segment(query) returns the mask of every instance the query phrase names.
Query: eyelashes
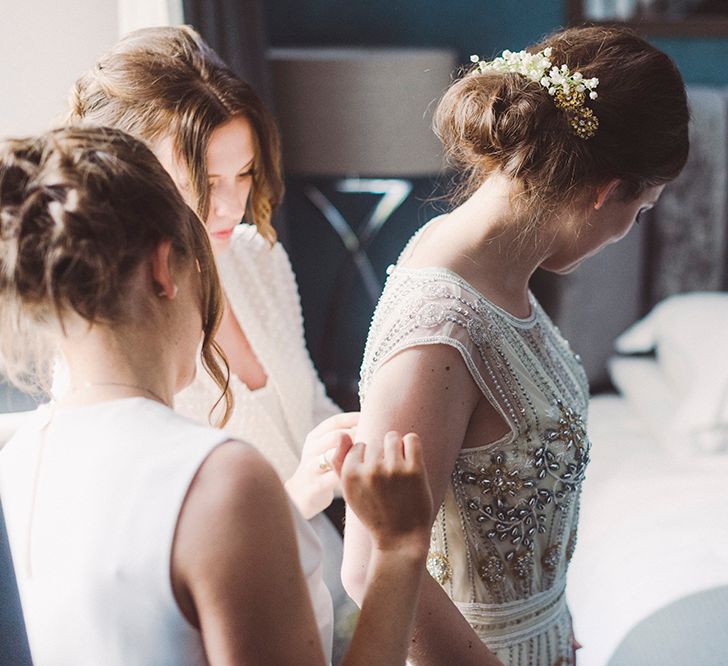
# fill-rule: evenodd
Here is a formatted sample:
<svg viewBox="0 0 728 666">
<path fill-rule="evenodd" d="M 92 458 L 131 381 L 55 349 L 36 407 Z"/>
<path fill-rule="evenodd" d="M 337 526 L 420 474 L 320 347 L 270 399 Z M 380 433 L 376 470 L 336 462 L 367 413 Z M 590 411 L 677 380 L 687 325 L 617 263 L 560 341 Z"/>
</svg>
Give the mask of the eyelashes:
<svg viewBox="0 0 728 666">
<path fill-rule="evenodd" d="M 255 169 L 250 169 L 240 173 L 235 177 L 237 181 L 241 181 L 247 178 L 251 178 L 255 176 Z M 208 181 L 208 188 L 211 190 L 215 190 L 218 184 L 218 180 Z"/>
</svg>

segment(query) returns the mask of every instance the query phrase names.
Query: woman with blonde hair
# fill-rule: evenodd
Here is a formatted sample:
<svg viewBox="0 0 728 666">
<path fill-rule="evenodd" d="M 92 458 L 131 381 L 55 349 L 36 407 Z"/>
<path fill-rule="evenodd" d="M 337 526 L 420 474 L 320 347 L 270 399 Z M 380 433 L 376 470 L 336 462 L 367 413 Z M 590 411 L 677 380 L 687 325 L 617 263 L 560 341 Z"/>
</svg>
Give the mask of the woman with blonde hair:
<svg viewBox="0 0 728 666">
<path fill-rule="evenodd" d="M 283 196 L 278 130 L 254 90 L 238 78 L 191 27 L 146 28 L 128 34 L 76 82 L 71 95 L 69 123 L 117 127 L 146 142 L 167 169 L 187 202 L 206 223 L 225 295 L 223 319 L 215 337 L 231 365 L 230 389 L 235 397 L 235 407 L 226 426 L 229 433 L 255 445 L 274 466 L 299 509 L 312 523 L 324 545 L 326 581 L 334 597 L 340 633 L 345 637 L 349 633 L 355 607 L 346 596 L 340 583 L 341 537 L 322 512 L 332 501 L 338 482 L 326 455 L 343 431 L 355 425 L 357 414 L 339 414 L 340 410 L 326 395 L 305 346 L 301 306 L 295 278 L 286 252 L 276 238 L 270 215 Z M 216 401 L 216 387 L 200 372 L 196 381 L 174 400 L 176 410 L 204 422 Z"/>
<path fill-rule="evenodd" d="M 504 664 L 521 666 L 575 664 L 572 624 L 564 593 L 567 568 L 575 548 L 580 489 L 590 455 L 586 426 L 589 391 L 582 364 L 528 290 L 529 279 L 538 267 L 558 273 L 570 272 L 585 259 L 626 234 L 641 212 L 653 206 L 665 185 L 681 172 L 688 155 L 688 112 L 683 80 L 669 57 L 629 31 L 605 28 L 576 28 L 556 33 L 522 52 L 506 52 L 492 61 L 479 60 L 448 88 L 436 111 L 434 125 L 448 155 L 465 177 L 453 210 L 429 223 L 415 235 L 392 270 L 374 316 L 363 363 L 360 391 L 362 411 L 357 434 L 366 439 L 403 426 L 420 432 L 435 505 L 427 578 L 418 609 L 410 659 L 414 664 Z M 371 541 L 352 511 L 346 522 L 344 581 L 353 598 L 361 598 Z"/>
<path fill-rule="evenodd" d="M 171 409 L 174 394 L 195 379 L 197 349 L 220 399 L 222 426 L 232 406 L 224 365 L 214 342 L 223 300 L 207 234 L 153 154 L 142 143 L 115 129 L 60 129 L 39 137 L 0 144 L 0 360 L 7 374 L 20 386 L 47 386 L 52 362 L 60 352 L 69 370 L 70 390 L 60 399 L 36 411 L 0 453 L 0 490 L 34 664 L 137 664 L 326 664 L 331 658 L 332 602 L 321 580 L 321 548 L 310 527 L 289 500 L 274 470 L 255 449 L 219 430 L 190 420 Z M 377 549 L 367 595 L 345 664 L 402 664 L 427 551 L 431 499 L 417 436 L 390 433 L 379 441 L 354 445 L 344 436 L 330 463 L 342 477 L 344 496 L 371 530 Z"/>
</svg>

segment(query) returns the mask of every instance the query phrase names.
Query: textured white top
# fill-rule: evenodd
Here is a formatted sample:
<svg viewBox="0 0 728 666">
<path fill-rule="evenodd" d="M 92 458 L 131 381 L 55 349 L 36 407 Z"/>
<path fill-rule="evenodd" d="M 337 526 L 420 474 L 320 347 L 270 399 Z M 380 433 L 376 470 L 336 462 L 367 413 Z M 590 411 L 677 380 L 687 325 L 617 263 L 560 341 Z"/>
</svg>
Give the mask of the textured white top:
<svg viewBox="0 0 728 666">
<path fill-rule="evenodd" d="M 184 619 L 173 596 L 170 575 L 171 545 L 182 501 L 198 468 L 214 447 L 229 438 L 224 432 L 196 424 L 160 404 L 143 398 L 130 398 L 70 409 L 41 408 L 0 452 L 0 491 L 34 663 L 87 666 L 198 665 L 206 663 L 199 632 Z M 321 579 L 321 551 L 315 534 L 293 507 L 300 557 L 310 590 L 324 648 L 330 650 L 332 629 L 331 601 Z M 34 510 L 32 493 L 38 469 L 38 483 Z M 50 417 L 43 446 L 43 427 Z"/>
<path fill-rule="evenodd" d="M 225 429 L 235 437 L 251 443 L 269 460 L 285 481 L 292 475 L 298 464 L 303 443 L 308 432 L 323 420 L 341 411 L 327 396 L 306 348 L 300 300 L 294 274 L 288 257 L 280 242 L 271 247 L 252 225 L 242 224 L 235 229 L 229 249 L 217 257 L 217 265 L 223 286 L 234 314 L 268 377 L 264 393 L 251 390 L 235 376 L 230 377 L 235 403 L 234 412 Z M 219 390 L 202 367 L 198 367 L 197 377 L 191 386 L 176 396 L 174 408 L 196 420 L 207 423 L 209 411 L 219 396 Z M 271 395 L 266 391 L 276 391 L 279 406 L 271 405 Z"/>
</svg>

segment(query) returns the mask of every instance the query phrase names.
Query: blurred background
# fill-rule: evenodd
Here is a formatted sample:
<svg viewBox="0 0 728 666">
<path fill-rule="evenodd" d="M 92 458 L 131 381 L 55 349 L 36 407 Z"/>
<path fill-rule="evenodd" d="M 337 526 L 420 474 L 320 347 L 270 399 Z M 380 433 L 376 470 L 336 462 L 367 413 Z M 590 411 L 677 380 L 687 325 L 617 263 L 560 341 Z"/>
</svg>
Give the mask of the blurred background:
<svg viewBox="0 0 728 666">
<path fill-rule="evenodd" d="M 532 287 L 585 362 L 594 392 L 611 388 L 606 368 L 614 337 L 669 293 L 700 289 L 722 289 L 726 287 L 725 226 L 694 219 L 696 202 L 712 216 L 725 217 L 725 125 L 723 91 L 728 82 L 728 0 L 459 0 L 452 2 L 417 0 L 370 0 L 351 4 L 326 0 L 254 2 L 250 0 L 72 0 L 62 3 L 0 1 L 0 135 L 22 134 L 43 128 L 62 111 L 70 85 L 119 35 L 142 25 L 186 22 L 194 24 L 234 69 L 254 85 L 277 114 L 283 135 L 288 194 L 277 223 L 299 279 L 309 350 L 332 395 L 346 408 L 356 407 L 358 371 L 370 315 L 389 266 L 414 230 L 447 206 L 439 199 L 450 178 L 440 167 L 438 145 L 429 129 L 432 106 L 457 70 L 474 52 L 487 59 L 506 48 L 518 50 L 560 27 L 589 19 L 628 19 L 675 60 L 691 90 L 704 97 L 695 111 L 711 152 L 692 173 L 710 181 L 679 209 L 635 230 L 619 247 L 611 248 L 567 278 L 538 275 Z M 0 407 L 17 408 L 24 400 L 11 393 L 0 397 Z M 710 255 L 691 268 L 681 265 L 697 253 Z M 681 275 L 666 275 L 666 264 Z"/>
<path fill-rule="evenodd" d="M 536 274 L 532 289 L 584 361 L 594 394 L 589 418 L 595 453 L 584 493 L 580 539 L 568 584 L 577 637 L 585 644 L 580 663 L 590 666 L 644 664 L 725 664 L 728 645 L 715 643 L 724 632 L 728 615 L 728 336 L 728 33 L 728 0 L 368 0 L 359 2 L 263 0 L 0 0 L 0 137 L 40 132 L 62 113 L 71 83 L 127 30 L 148 25 L 191 23 L 238 73 L 253 84 L 279 119 L 283 140 L 288 194 L 275 222 L 298 276 L 309 349 L 331 396 L 344 408 L 356 408 L 358 372 L 370 318 L 390 266 L 414 230 L 448 207 L 442 196 L 451 180 L 429 127 L 434 102 L 473 52 L 488 60 L 504 49 L 519 50 L 557 28 L 586 21 L 626 21 L 674 59 L 688 84 L 692 115 L 690 163 L 680 178 L 668 187 L 649 221 L 566 277 Z M 0 412 L 32 408 L 33 400 L 1 385 Z M 0 637 L 22 635 L 8 605 L 0 615 Z M 9 598 L 8 568 L 0 579 L 0 595 Z"/>
</svg>

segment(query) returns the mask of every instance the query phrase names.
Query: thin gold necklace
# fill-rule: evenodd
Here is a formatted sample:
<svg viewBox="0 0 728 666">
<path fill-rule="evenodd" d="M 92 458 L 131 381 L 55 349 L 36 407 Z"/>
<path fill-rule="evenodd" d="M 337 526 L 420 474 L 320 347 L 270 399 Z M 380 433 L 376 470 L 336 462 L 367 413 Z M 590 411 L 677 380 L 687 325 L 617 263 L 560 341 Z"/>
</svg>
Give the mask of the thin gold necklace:
<svg viewBox="0 0 728 666">
<path fill-rule="evenodd" d="M 119 382 L 86 382 L 78 386 L 71 388 L 70 393 L 74 393 L 92 387 L 120 387 L 132 389 L 143 392 L 157 401 L 169 407 L 169 403 L 158 394 L 150 389 L 143 386 Z"/>
</svg>

